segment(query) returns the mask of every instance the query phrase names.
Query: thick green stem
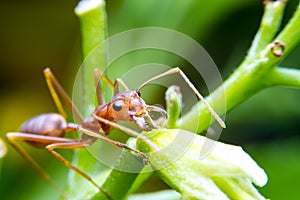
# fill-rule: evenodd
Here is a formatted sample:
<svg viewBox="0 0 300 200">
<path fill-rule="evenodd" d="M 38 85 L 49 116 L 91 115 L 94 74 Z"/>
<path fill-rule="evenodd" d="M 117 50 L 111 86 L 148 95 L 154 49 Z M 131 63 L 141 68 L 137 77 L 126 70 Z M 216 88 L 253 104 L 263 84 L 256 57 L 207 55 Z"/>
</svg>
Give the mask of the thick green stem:
<svg viewBox="0 0 300 200">
<path fill-rule="evenodd" d="M 300 37 L 300 3 L 293 17 L 287 25 L 273 42 L 267 46 L 255 56 L 251 56 L 251 60 L 245 60 L 231 76 L 225 81 L 223 85 L 213 92 L 208 99 L 208 102 L 212 105 L 221 105 L 225 98 L 226 102 L 226 108 L 219 108 L 215 107 L 216 112 L 221 115 L 225 114 L 224 110 L 228 111 L 258 92 L 267 86 L 265 82 L 266 78 L 271 74 L 275 66 L 299 43 Z M 200 102 L 192 108 L 190 112 L 185 115 L 178 123 L 176 127 L 188 130 L 195 130 L 195 122 L 198 122 L 196 131 L 201 132 L 207 128 L 211 121 L 211 117 L 206 107 Z M 277 57 L 271 47 L 277 44 L 275 41 L 279 41 L 286 48 L 284 49 L 280 47 L 283 54 Z M 225 92 L 225 97 L 222 94 L 223 89 Z"/>
<path fill-rule="evenodd" d="M 106 64 L 106 50 L 104 44 L 100 45 L 106 38 L 107 27 L 105 5 L 104 0 L 90 0 L 86 1 L 81 1 L 75 10 L 80 20 L 82 39 L 82 47 L 85 60 L 80 70 L 82 82 L 82 96 L 83 100 L 81 109 L 84 113 L 84 117 L 89 117 L 94 110 L 94 94 L 95 86 L 93 77 L 94 69 L 98 68 L 104 71 Z M 135 164 L 136 173 L 132 173 L 117 170 L 118 168 L 123 169 L 128 168 L 129 163 L 136 163 L 136 160 L 132 161 L 132 155 L 128 156 L 129 152 L 125 152 L 120 157 L 118 161 L 115 165 L 116 169 L 110 169 L 95 159 L 86 160 L 86 157 L 90 157 L 86 151 L 78 151 L 77 156 L 75 156 L 73 163 L 85 171 L 92 175 L 92 178 L 98 180 L 100 186 L 114 199 L 121 199 L 128 195 L 133 185 L 139 174 L 139 170 L 142 170 L 143 165 L 138 168 Z M 86 187 L 84 192 L 92 196 L 92 199 L 107 199 L 102 191 L 95 191 L 94 188 Z M 107 99 L 107 89 L 104 83 L 102 89 L 104 99 Z M 76 185 L 72 188 L 72 192 L 76 190 L 83 193 L 81 190 L 76 189 Z M 99 176 L 99 174 L 109 175 L 107 176 Z M 142 184 L 143 181 L 139 181 L 139 185 Z M 71 181 L 77 180 L 74 177 Z M 108 152 L 98 152 L 101 153 L 110 153 Z M 105 173 L 109 170 L 109 174 Z"/>
<path fill-rule="evenodd" d="M 95 68 L 105 67 L 106 61 L 105 45 L 98 46 L 103 43 L 106 37 L 107 33 L 107 27 L 105 5 L 105 0 L 85 0 L 81 1 L 75 9 L 75 12 L 78 17 L 80 21 L 82 40 L 82 50 L 84 62 L 80 69 L 82 85 L 82 96 L 83 100 L 81 109 L 83 113 L 84 117 L 90 117 L 90 115 L 93 111 L 95 98 L 94 95 L 94 91 L 95 85 L 93 77 Z"/>
<path fill-rule="evenodd" d="M 85 1 L 81 1 L 76 8 L 75 11 L 80 20 L 81 31 L 82 37 L 82 45 L 83 57 L 86 58 L 91 51 L 98 45 L 102 43 L 105 40 L 107 32 L 105 4 L 104 0 L 87 0 Z"/>
<path fill-rule="evenodd" d="M 89 118 L 94 109 L 95 95 L 94 96 L 95 91 L 94 70 L 96 67 L 105 66 L 106 60 L 105 47 L 97 48 L 96 47 L 104 41 L 106 36 L 106 19 L 105 2 L 102 0 L 82 0 L 74 10 L 80 21 L 82 40 L 82 49 L 83 57 L 85 60 L 79 71 L 77 82 L 79 86 L 76 90 L 80 89 L 80 99 L 81 99 L 79 107 L 84 117 Z M 79 149 L 75 152 L 72 163 L 86 173 L 95 181 L 100 184 L 106 176 L 109 170 L 110 169 L 103 165 L 96 159 L 85 149 Z M 73 199 L 89 199 L 93 194 L 97 192 L 97 189 L 76 173 L 75 174 L 71 169 L 69 175 L 68 194 L 68 198 Z M 96 48 L 96 52 L 92 50 Z"/>
</svg>

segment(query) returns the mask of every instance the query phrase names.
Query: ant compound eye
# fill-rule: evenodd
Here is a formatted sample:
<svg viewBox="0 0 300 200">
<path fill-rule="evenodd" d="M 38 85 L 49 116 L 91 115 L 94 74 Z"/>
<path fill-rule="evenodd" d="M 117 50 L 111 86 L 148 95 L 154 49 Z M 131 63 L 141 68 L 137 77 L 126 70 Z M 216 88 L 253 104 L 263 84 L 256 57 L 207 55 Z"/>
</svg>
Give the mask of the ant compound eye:
<svg viewBox="0 0 300 200">
<path fill-rule="evenodd" d="M 122 103 L 121 102 L 117 102 L 112 105 L 114 106 L 112 106 L 115 111 L 119 111 L 122 110 Z"/>
</svg>

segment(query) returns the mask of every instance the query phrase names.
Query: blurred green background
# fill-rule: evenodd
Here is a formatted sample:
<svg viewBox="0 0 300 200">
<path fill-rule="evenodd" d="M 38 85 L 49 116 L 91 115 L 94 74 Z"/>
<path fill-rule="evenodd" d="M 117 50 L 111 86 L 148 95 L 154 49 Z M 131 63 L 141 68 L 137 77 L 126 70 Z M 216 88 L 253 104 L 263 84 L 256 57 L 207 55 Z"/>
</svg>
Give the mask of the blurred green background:
<svg viewBox="0 0 300 200">
<path fill-rule="evenodd" d="M 43 78 L 42 71 L 45 67 L 50 67 L 70 95 L 76 72 L 80 65 L 81 57 L 79 23 L 73 11 L 78 2 L 73 0 L 53 0 L 42 1 L 32 0 L 24 1 L 13 0 L 0 2 L 0 47 L 0 96 L 0 137 L 4 139 L 6 132 L 17 131 L 19 126 L 27 119 L 40 113 L 56 111 Z M 258 28 L 263 11 L 262 1 L 258 0 L 217 0 L 213 1 L 195 0 L 187 0 L 183 1 L 175 0 L 154 1 L 124 0 L 107 0 L 107 6 L 109 35 L 137 27 L 154 26 L 170 28 L 186 34 L 199 42 L 209 53 L 219 68 L 224 79 L 228 77 L 242 60 L 245 55 Z M 233 110 L 228 114 L 226 119 L 227 127 L 221 135 L 221 141 L 242 146 L 266 171 L 269 177 L 269 183 L 260 190 L 265 196 L 271 199 L 299 199 L 298 184 L 300 177 L 300 107 L 299 103 L 300 91 L 296 89 L 286 88 L 272 88 L 261 92 Z M 0 161 L 0 199 L 58 199 L 56 192 L 44 182 L 27 162 L 10 147 L 7 156 Z M 68 170 L 46 152 L 34 149 L 24 145 L 39 162 L 63 187 L 66 183 Z M 285 60 L 281 65 L 300 69 L 300 45 Z M 282 24 L 286 24 L 297 6 L 298 0 L 289 0 Z M 71 159 L 71 151 L 61 151 L 67 158 Z M 194 83 L 198 80 L 186 71 Z M 185 63 L 172 63 L 181 66 Z"/>
</svg>

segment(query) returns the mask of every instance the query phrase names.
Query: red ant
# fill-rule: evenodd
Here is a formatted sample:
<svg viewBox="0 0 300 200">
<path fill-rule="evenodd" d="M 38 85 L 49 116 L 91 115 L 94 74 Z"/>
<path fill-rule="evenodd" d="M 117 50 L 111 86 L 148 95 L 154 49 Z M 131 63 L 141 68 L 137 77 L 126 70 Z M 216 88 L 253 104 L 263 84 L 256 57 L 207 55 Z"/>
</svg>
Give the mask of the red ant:
<svg viewBox="0 0 300 200">
<path fill-rule="evenodd" d="M 111 129 L 117 128 L 127 133 L 132 136 L 143 138 L 149 145 L 155 146 L 152 142 L 143 137 L 139 133 L 116 123 L 118 121 L 134 122 L 141 130 L 149 131 L 152 128 L 159 128 L 149 113 L 156 112 L 166 120 L 168 115 L 165 110 L 156 106 L 148 105 L 145 102 L 140 96 L 140 90 L 149 83 L 154 81 L 167 75 L 178 73 L 184 80 L 197 96 L 208 108 L 211 113 L 221 126 L 225 128 L 225 124 L 205 100 L 186 76 L 179 68 L 174 68 L 156 76 L 146 81 L 137 90 L 129 90 L 125 83 L 120 79 L 116 79 L 114 84 L 99 70 L 95 70 L 96 91 L 99 105 L 96 108 L 89 119 L 84 119 L 74 105 L 51 71 L 47 67 L 44 71 L 47 85 L 58 109 L 61 114 L 53 113 L 42 114 L 28 120 L 22 125 L 19 132 L 15 132 L 7 133 L 6 137 L 15 149 L 27 160 L 28 160 L 47 182 L 49 182 L 56 187 L 48 175 L 40 166 L 15 140 L 23 140 L 35 146 L 46 148 L 56 158 L 69 168 L 78 173 L 104 193 L 108 199 L 112 199 L 107 192 L 99 186 L 92 178 L 65 159 L 65 158 L 54 150 L 58 148 L 69 149 L 84 148 L 93 144 L 97 138 L 108 142 L 114 145 L 132 152 L 142 157 L 145 164 L 149 162 L 147 156 L 143 153 L 126 145 L 108 138 L 104 135 L 108 135 Z M 114 96 L 108 103 L 104 104 L 99 79 L 100 76 L 114 91 Z M 72 123 L 67 123 L 64 116 L 66 116 L 65 112 L 58 96 L 58 94 L 62 97 L 69 109 L 72 110 L 76 119 L 80 125 Z M 71 131 L 79 131 L 83 133 L 82 138 L 78 140 L 65 138 L 65 133 Z M 121 85 L 126 90 L 119 92 L 119 85 Z"/>
</svg>

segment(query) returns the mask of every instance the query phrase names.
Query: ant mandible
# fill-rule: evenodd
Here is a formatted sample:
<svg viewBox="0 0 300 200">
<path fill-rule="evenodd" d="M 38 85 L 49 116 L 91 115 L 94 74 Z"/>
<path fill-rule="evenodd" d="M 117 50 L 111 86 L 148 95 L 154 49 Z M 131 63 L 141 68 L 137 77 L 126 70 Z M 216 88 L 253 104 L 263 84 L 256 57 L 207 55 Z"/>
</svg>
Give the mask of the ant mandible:
<svg viewBox="0 0 300 200">
<path fill-rule="evenodd" d="M 51 183 L 54 187 L 58 188 L 50 178 L 50 177 L 40 166 L 15 140 L 23 140 L 35 146 L 45 148 L 57 159 L 69 168 L 77 172 L 101 191 L 105 194 L 108 199 L 111 199 L 108 193 L 103 189 L 89 176 L 68 161 L 55 150 L 56 148 L 70 149 L 84 148 L 93 144 L 96 139 L 101 139 L 114 145 L 132 152 L 142 157 L 145 164 L 149 162 L 147 156 L 143 153 L 124 144 L 110 139 L 106 137 L 113 128 L 117 128 L 132 136 L 142 138 L 150 145 L 155 146 L 152 142 L 145 138 L 137 132 L 116 123 L 119 121 L 125 121 L 134 122 L 141 130 L 148 131 L 152 128 L 160 128 L 151 117 L 150 112 L 158 112 L 166 121 L 167 115 L 165 110 L 156 106 L 146 104 L 144 100 L 140 97 L 140 90 L 149 83 L 168 75 L 178 73 L 201 101 L 205 104 L 212 115 L 217 121 L 221 127 L 225 128 L 225 124 L 210 106 L 182 71 L 178 68 L 173 68 L 146 81 L 137 90 L 129 90 L 125 83 L 121 79 L 117 79 L 113 84 L 100 70 L 96 69 L 94 74 L 96 85 L 96 89 L 98 105 L 92 114 L 92 117 L 88 119 L 83 118 L 49 68 L 44 69 L 44 73 L 47 85 L 58 109 L 61 114 L 53 113 L 42 114 L 28 120 L 22 125 L 19 132 L 11 132 L 6 134 L 7 139 L 12 145 L 41 175 L 47 182 Z M 114 97 L 108 103 L 104 104 L 99 78 L 100 76 L 114 91 Z M 58 96 L 58 93 L 65 102 L 69 109 L 73 111 L 74 116 L 80 125 L 72 123 L 67 123 L 65 118 L 66 116 L 65 112 Z M 83 133 L 82 138 L 78 140 L 65 138 L 65 133 L 71 131 L 79 131 Z M 124 91 L 119 92 L 119 84 L 123 87 Z"/>
</svg>

